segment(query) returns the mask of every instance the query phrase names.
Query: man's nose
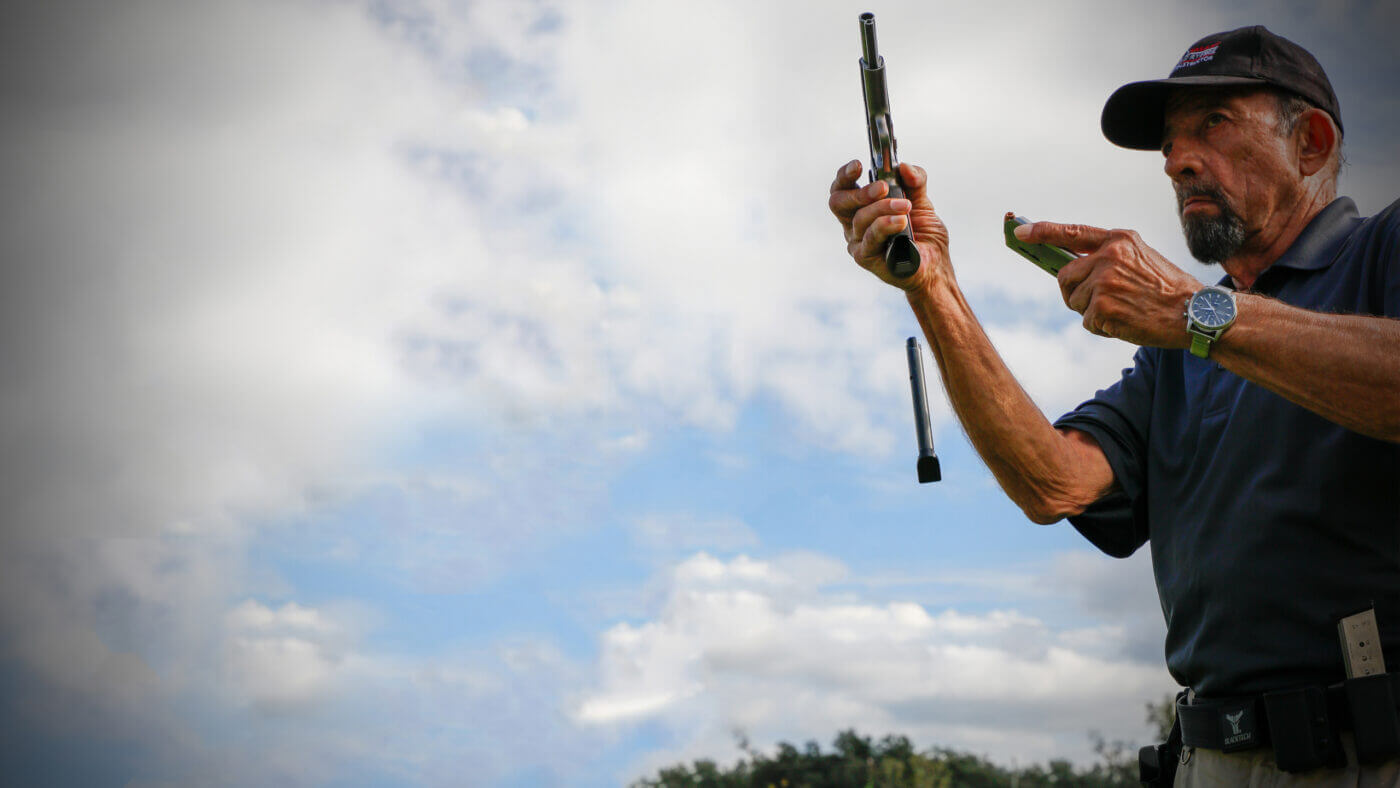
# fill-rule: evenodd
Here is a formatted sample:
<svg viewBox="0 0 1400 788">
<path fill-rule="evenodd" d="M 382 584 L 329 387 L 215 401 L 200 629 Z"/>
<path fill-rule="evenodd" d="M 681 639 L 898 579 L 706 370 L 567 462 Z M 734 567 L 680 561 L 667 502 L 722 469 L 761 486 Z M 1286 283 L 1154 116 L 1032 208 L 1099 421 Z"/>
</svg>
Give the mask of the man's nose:
<svg viewBox="0 0 1400 788">
<path fill-rule="evenodd" d="M 1169 138 L 1164 145 L 1163 151 L 1164 157 L 1164 172 L 1174 181 L 1199 175 L 1201 170 L 1201 164 L 1197 149 L 1187 140 L 1178 138 L 1174 139 Z"/>
</svg>

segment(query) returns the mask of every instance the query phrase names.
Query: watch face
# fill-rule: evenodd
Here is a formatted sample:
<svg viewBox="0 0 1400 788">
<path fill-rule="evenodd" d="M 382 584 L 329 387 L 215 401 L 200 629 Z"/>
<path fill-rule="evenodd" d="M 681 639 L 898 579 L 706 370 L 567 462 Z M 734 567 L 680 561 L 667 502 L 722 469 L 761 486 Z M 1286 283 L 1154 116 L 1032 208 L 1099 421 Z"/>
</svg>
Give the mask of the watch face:
<svg viewBox="0 0 1400 788">
<path fill-rule="evenodd" d="M 1228 293 L 1217 290 L 1203 290 L 1195 295 L 1190 304 L 1190 317 L 1196 322 L 1207 328 L 1213 329 L 1220 328 L 1230 323 L 1235 315 L 1235 303 Z"/>
</svg>

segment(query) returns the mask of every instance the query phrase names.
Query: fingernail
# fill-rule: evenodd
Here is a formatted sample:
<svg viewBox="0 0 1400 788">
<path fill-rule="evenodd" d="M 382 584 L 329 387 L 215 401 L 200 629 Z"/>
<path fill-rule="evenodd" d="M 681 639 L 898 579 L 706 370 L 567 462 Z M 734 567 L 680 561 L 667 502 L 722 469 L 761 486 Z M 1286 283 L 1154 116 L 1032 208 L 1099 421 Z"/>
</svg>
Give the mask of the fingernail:
<svg viewBox="0 0 1400 788">
<path fill-rule="evenodd" d="M 1018 240 L 1027 240 L 1030 234 L 1031 225 L 1025 224 L 1027 225 L 1019 225 L 1014 228 L 1013 233 Z"/>
<path fill-rule="evenodd" d="M 905 212 L 911 209 L 911 203 L 905 199 L 896 199 L 891 201 L 891 208 L 896 211 L 901 212 Z"/>
<path fill-rule="evenodd" d="M 844 171 L 845 174 L 849 175 L 854 173 L 859 165 L 858 161 L 853 160 L 845 166 Z"/>
</svg>

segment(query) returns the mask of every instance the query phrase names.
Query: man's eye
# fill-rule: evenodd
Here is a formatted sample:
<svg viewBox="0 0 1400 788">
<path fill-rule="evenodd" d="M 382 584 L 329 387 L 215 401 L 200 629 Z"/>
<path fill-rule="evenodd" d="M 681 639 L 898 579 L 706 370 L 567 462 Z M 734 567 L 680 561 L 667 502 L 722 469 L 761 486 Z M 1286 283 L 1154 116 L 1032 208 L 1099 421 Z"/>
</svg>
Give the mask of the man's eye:
<svg viewBox="0 0 1400 788">
<path fill-rule="evenodd" d="M 1204 122 L 1204 126 L 1207 128 L 1213 127 L 1224 121 L 1225 117 L 1219 113 L 1212 113 L 1207 115 Z"/>
</svg>

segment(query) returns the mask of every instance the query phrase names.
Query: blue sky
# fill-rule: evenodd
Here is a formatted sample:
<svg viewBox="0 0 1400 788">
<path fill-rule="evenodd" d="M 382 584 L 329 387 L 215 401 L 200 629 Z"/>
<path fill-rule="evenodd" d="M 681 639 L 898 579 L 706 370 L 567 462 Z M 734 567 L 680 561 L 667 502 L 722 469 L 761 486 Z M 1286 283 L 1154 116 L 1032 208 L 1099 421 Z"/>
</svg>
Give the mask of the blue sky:
<svg viewBox="0 0 1400 788">
<path fill-rule="evenodd" d="M 842 728 L 979 752 L 1006 763 L 1091 758 L 1090 730 L 1144 744 L 1143 704 L 1172 690 L 1161 659 L 1162 624 L 1145 555 L 1118 562 L 1098 555 L 1066 525 L 1033 526 L 1007 501 L 966 443 L 933 379 L 929 395 L 944 481 L 917 485 L 903 340 L 918 330 L 901 297 L 853 266 L 824 203 L 834 169 L 866 153 L 856 66 L 858 8 L 839 3 L 425 2 L 52 5 L 4 12 L 0 166 L 6 174 L 0 435 L 6 455 L 0 625 L 0 770 L 36 785 L 621 785 L 685 758 L 737 759 L 736 729 L 757 745 L 831 739 Z M 1369 214 L 1390 204 L 1400 171 L 1394 5 L 1367 2 L 1215 4 L 1055 3 L 978 8 L 875 3 L 903 158 L 929 169 L 962 286 L 1015 373 L 1046 414 L 1057 415 L 1113 380 L 1133 349 L 1083 332 L 1048 278 L 1000 246 L 1002 213 L 1131 228 L 1204 280 L 1218 276 L 1187 260 L 1159 156 L 1113 149 L 1097 131 L 1101 102 L 1122 82 L 1165 75 L 1188 44 L 1207 33 L 1258 22 L 1313 49 L 1337 85 L 1348 136 L 1343 188 Z"/>
</svg>

